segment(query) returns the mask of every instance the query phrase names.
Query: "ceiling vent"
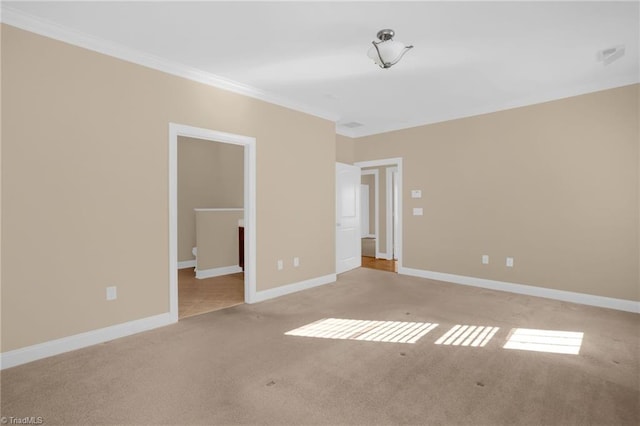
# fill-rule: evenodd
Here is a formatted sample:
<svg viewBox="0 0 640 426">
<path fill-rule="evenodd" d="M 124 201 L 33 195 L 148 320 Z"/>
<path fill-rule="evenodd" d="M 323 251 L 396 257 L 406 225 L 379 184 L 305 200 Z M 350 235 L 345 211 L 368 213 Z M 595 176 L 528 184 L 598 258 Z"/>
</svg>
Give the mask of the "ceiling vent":
<svg viewBox="0 0 640 426">
<path fill-rule="evenodd" d="M 625 53 L 625 47 L 622 45 L 620 45 L 601 50 L 597 52 L 597 59 L 599 62 L 603 62 L 604 65 L 608 65 L 622 57 Z"/>
<path fill-rule="evenodd" d="M 363 124 L 358 122 L 353 121 L 351 122 L 341 124 L 341 126 L 349 128 L 355 128 L 363 126 Z"/>
</svg>

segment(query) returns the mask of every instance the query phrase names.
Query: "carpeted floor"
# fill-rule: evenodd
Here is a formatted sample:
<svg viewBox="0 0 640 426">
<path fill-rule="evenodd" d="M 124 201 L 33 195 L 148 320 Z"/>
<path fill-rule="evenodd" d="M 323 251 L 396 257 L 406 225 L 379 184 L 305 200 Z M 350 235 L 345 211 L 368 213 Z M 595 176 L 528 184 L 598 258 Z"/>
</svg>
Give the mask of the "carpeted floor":
<svg viewBox="0 0 640 426">
<path fill-rule="evenodd" d="M 603 425 L 640 425 L 640 376 L 639 355 L 640 315 L 432 281 L 367 269 L 358 269 L 341 275 L 336 283 L 253 305 L 242 305 L 181 320 L 178 324 L 2 371 L 1 416 L 41 416 L 46 424 L 344 424 Z M 324 318 L 426 322 L 439 325 L 413 344 L 319 338 L 284 335 L 289 331 Z M 579 355 L 503 349 L 512 328 L 584 332 Z M 484 347 L 435 344 L 454 325 L 500 327 Z"/>
</svg>

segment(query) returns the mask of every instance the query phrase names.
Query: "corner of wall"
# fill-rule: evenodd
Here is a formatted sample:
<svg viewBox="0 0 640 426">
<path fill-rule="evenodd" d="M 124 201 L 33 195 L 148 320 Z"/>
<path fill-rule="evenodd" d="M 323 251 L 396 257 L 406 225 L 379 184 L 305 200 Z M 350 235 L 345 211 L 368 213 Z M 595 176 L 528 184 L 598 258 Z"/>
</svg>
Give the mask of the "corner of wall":
<svg viewBox="0 0 640 426">
<path fill-rule="evenodd" d="M 336 162 L 339 162 L 349 164 L 353 164 L 355 161 L 355 140 L 352 138 L 338 134 L 336 134 Z"/>
</svg>

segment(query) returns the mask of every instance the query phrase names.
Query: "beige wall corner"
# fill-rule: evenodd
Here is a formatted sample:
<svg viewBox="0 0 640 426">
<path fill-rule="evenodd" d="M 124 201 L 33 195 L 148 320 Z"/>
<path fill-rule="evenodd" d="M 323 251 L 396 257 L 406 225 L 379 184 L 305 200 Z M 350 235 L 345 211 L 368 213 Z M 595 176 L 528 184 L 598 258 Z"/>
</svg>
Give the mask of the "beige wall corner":
<svg viewBox="0 0 640 426">
<path fill-rule="evenodd" d="M 169 309 L 169 280 L 168 147 L 170 122 L 256 138 L 257 186 L 257 291 L 325 276 L 335 272 L 335 126 L 333 122 L 173 76 L 4 25 L 2 31 L 2 298 L 2 351 L 9 351 L 71 335 L 166 313 Z M 118 299 L 106 302 L 106 286 L 117 286 Z M 285 270 L 277 271 L 277 259 L 285 260 Z M 292 268 L 290 259 L 300 257 L 300 267 Z"/>
<path fill-rule="evenodd" d="M 355 161 L 363 161 L 395 157 L 403 157 L 403 201 L 404 207 L 403 262 L 405 267 L 637 301 L 639 277 L 639 141 L 638 84 L 546 103 L 362 138 L 355 139 Z M 422 189 L 423 199 L 411 199 L 411 189 Z M 412 207 L 424 207 L 424 216 L 411 216 Z M 490 265 L 481 265 L 482 254 L 490 255 Z M 514 257 L 514 268 L 505 267 L 506 257 Z"/>
<path fill-rule="evenodd" d="M 336 134 L 336 162 L 339 162 L 349 164 L 353 164 L 355 161 L 355 144 L 354 139 L 349 137 L 338 134 Z"/>
</svg>

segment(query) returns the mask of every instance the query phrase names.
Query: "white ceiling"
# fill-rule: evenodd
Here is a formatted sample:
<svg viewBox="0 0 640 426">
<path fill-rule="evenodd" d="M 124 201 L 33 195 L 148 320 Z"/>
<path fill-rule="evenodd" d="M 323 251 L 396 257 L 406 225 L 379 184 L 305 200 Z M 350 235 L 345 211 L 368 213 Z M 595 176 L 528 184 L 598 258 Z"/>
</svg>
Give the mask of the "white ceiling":
<svg viewBox="0 0 640 426">
<path fill-rule="evenodd" d="M 337 121 L 336 132 L 354 137 L 495 111 L 640 82 L 639 36 L 640 2 L 232 2 L 146 2 L 2 2 L 2 21 L 100 51 L 241 92 Z M 388 28 L 396 30 L 396 39 L 415 46 L 396 66 L 380 70 L 366 55 L 378 30 Z M 624 45 L 627 54 L 607 66 L 596 60 L 597 51 L 619 45 Z M 361 127 L 349 128 L 344 123 L 359 122 Z"/>
</svg>

